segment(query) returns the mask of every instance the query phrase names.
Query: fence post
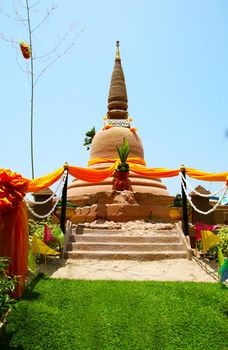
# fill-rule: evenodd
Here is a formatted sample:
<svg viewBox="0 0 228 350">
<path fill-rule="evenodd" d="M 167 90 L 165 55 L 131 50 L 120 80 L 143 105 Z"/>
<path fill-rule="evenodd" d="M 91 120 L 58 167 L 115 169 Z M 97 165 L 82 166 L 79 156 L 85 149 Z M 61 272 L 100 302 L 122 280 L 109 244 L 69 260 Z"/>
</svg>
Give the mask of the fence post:
<svg viewBox="0 0 228 350">
<path fill-rule="evenodd" d="M 61 198 L 62 204 L 61 208 L 60 225 L 61 229 L 64 234 L 65 234 L 65 228 L 66 210 L 67 194 L 68 176 L 68 163 L 65 163 L 64 166 L 64 170 L 67 170 L 67 173 L 65 182 L 62 193 L 62 200 Z"/>
<path fill-rule="evenodd" d="M 185 235 L 189 235 L 188 217 L 188 213 L 187 200 L 186 194 L 184 189 L 186 189 L 186 185 L 184 181 L 183 180 L 183 184 L 181 181 L 182 199 L 182 205 L 183 203 L 182 212 L 182 228 Z M 184 178 L 186 178 L 186 173 L 184 164 L 183 166 L 182 164 L 180 170 Z"/>
</svg>

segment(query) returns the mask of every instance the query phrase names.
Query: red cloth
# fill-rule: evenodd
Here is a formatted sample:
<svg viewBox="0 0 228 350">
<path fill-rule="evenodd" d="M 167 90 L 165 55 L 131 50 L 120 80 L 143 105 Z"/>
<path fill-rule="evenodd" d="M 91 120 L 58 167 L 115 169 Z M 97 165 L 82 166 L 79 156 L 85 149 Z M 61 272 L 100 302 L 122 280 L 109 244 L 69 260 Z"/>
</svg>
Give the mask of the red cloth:
<svg viewBox="0 0 228 350">
<path fill-rule="evenodd" d="M 50 242 L 57 242 L 58 240 L 53 236 L 52 231 L 50 227 L 47 227 L 49 226 L 45 224 L 44 229 L 44 238 L 43 240 L 45 244 L 49 241 Z"/>
<path fill-rule="evenodd" d="M 219 226 L 215 225 L 210 225 L 202 223 L 196 223 L 196 241 L 201 240 L 201 230 L 212 231 L 213 231 Z"/>
</svg>

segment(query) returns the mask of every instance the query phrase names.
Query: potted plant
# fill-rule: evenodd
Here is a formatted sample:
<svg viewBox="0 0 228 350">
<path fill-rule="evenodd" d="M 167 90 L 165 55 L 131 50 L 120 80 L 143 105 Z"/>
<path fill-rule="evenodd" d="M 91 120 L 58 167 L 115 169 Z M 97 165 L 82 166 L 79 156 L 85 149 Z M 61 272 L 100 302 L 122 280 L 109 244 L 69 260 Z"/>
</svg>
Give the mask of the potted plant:
<svg viewBox="0 0 228 350">
<path fill-rule="evenodd" d="M 127 190 L 131 190 L 131 186 L 130 182 L 128 178 L 129 172 L 129 164 L 127 163 L 127 159 L 130 151 L 130 147 L 128 142 L 124 137 L 123 140 L 121 147 L 116 146 L 118 153 L 120 161 L 115 172 L 114 176 L 113 189 L 119 191 Z"/>
<path fill-rule="evenodd" d="M 169 217 L 174 220 L 181 220 L 182 218 L 182 209 L 183 205 L 182 198 L 180 194 L 176 194 L 176 195 L 173 200 L 173 203 L 169 205 Z"/>
</svg>

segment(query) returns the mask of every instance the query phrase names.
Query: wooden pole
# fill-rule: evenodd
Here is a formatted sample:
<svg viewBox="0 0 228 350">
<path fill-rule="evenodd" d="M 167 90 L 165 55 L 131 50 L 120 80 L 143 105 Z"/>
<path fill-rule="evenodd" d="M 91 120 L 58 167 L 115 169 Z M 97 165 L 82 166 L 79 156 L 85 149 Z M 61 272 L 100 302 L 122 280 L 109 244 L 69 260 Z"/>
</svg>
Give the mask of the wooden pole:
<svg viewBox="0 0 228 350">
<path fill-rule="evenodd" d="M 183 185 L 181 182 L 182 198 L 182 205 L 183 203 L 182 212 L 182 228 L 185 235 L 189 235 L 188 215 L 187 198 L 184 188 L 185 189 L 186 189 L 186 185 L 183 181 Z M 184 165 L 182 165 L 180 169 L 182 174 L 185 179 L 186 177 L 186 173 Z"/>
<path fill-rule="evenodd" d="M 67 193 L 68 176 L 68 165 L 69 164 L 65 163 L 64 168 L 64 170 L 67 170 L 67 173 L 65 183 L 63 188 L 62 197 L 61 215 L 60 220 L 60 226 L 63 233 L 65 234 L 65 227 L 66 211 Z"/>
</svg>

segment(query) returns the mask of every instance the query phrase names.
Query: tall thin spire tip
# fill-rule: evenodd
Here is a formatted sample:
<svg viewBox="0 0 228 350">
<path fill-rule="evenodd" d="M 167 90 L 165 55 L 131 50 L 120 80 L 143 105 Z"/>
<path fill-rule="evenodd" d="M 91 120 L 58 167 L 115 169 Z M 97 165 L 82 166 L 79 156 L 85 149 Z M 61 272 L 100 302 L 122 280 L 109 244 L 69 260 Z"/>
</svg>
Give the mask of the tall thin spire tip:
<svg viewBox="0 0 228 350">
<path fill-rule="evenodd" d="M 119 40 L 117 41 L 116 42 L 116 59 L 120 60 L 120 53 L 119 48 L 120 44 Z"/>
</svg>

